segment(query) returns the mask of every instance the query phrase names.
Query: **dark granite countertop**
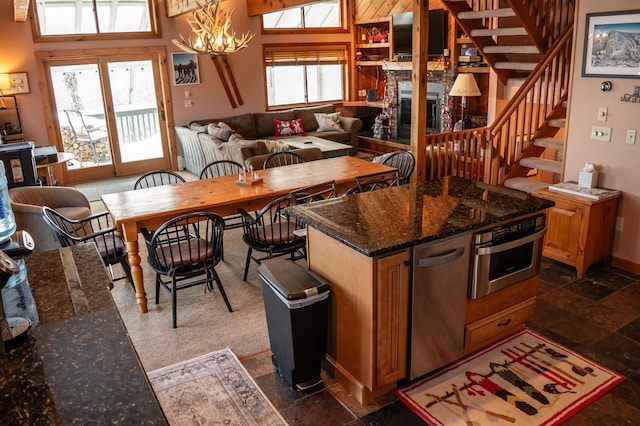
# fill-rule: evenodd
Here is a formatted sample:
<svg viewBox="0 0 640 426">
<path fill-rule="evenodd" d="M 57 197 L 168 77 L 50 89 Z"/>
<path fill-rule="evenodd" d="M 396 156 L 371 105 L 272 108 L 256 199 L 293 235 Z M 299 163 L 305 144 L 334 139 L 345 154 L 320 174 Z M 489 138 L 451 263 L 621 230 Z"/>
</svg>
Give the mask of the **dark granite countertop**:
<svg viewBox="0 0 640 426">
<path fill-rule="evenodd" d="M 6 353 L 0 353 L 0 368 L 3 378 L 0 384 L 0 425 L 67 425 L 112 424 L 163 425 L 167 423 L 140 363 L 108 289 L 110 281 L 94 245 L 84 244 L 73 247 L 34 254 L 26 257 L 28 278 L 39 316 L 39 322 L 26 342 Z M 115 285 L 128 285 L 122 281 Z"/>
<path fill-rule="evenodd" d="M 291 207 L 286 210 L 308 225 L 368 256 L 380 255 L 429 241 L 446 238 L 453 235 L 487 226 L 554 206 L 553 202 L 517 191 L 451 176 L 437 179 L 308 204 Z"/>
</svg>

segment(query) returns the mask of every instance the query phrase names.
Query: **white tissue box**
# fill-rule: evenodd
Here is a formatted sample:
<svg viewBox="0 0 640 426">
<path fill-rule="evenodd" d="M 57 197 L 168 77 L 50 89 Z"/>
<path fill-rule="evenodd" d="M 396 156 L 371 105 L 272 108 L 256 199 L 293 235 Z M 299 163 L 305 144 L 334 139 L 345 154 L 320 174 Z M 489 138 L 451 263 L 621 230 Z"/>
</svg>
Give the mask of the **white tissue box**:
<svg viewBox="0 0 640 426">
<path fill-rule="evenodd" d="M 592 188 L 597 187 L 598 182 L 598 178 L 599 172 L 596 171 L 592 172 L 580 171 L 579 174 L 578 186 L 584 188 Z"/>
</svg>

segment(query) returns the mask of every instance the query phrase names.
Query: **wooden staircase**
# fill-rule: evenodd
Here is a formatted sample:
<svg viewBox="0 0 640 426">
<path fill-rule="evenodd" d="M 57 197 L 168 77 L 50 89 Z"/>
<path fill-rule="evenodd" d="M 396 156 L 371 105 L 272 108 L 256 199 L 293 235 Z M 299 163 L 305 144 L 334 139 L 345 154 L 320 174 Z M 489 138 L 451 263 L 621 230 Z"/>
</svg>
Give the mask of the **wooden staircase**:
<svg viewBox="0 0 640 426">
<path fill-rule="evenodd" d="M 479 129 L 469 139 L 481 139 L 474 145 L 480 147 L 481 152 L 473 153 L 474 158 L 484 158 L 484 170 L 478 174 L 485 182 L 530 192 L 561 179 L 565 148 L 564 128 L 566 124 L 566 103 L 571 63 L 571 37 L 573 29 L 574 0 L 442 0 L 442 4 L 455 16 L 456 21 L 482 54 L 485 60 L 505 85 L 512 79 L 524 79 L 524 82 L 490 127 Z"/>
</svg>

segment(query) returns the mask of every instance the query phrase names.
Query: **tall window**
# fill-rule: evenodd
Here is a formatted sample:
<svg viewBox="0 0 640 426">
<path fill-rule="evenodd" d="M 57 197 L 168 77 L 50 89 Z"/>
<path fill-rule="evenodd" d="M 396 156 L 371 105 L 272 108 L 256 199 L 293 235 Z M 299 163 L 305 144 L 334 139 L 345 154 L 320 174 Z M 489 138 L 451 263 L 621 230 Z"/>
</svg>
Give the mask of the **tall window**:
<svg viewBox="0 0 640 426">
<path fill-rule="evenodd" d="M 97 39 L 104 38 L 114 39 L 114 34 L 125 33 L 127 38 L 139 36 L 144 37 L 154 36 L 158 33 L 156 21 L 150 18 L 156 14 L 151 12 L 154 3 L 150 0 L 95 0 L 96 8 L 94 8 L 94 0 L 36 0 L 37 24 L 35 28 L 37 36 L 42 40 L 68 38 L 78 35 Z"/>
<path fill-rule="evenodd" d="M 306 45 L 300 46 L 288 45 L 284 46 L 264 45 L 264 57 L 268 107 L 275 107 L 289 105 L 300 105 L 313 103 L 341 101 L 345 99 L 346 61 L 349 47 L 345 44 L 333 44 L 331 45 Z"/>
<path fill-rule="evenodd" d="M 327 0 L 307 5 L 264 14 L 262 16 L 263 30 L 271 30 L 294 29 L 344 29 L 343 8 L 343 2 L 340 0 Z"/>
</svg>

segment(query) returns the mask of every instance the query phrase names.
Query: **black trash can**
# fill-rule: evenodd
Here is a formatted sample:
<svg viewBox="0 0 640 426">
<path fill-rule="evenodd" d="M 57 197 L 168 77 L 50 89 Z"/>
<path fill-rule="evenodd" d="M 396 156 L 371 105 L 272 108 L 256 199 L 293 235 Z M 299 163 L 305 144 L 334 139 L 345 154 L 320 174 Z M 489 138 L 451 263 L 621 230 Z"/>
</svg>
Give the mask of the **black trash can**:
<svg viewBox="0 0 640 426">
<path fill-rule="evenodd" d="M 289 260 L 282 258 L 264 260 L 258 270 L 262 285 L 269 337 L 274 365 L 279 374 L 291 388 L 302 391 L 313 387 L 323 382 L 320 375 L 322 363 L 326 355 L 329 285 L 307 269 Z"/>
</svg>

